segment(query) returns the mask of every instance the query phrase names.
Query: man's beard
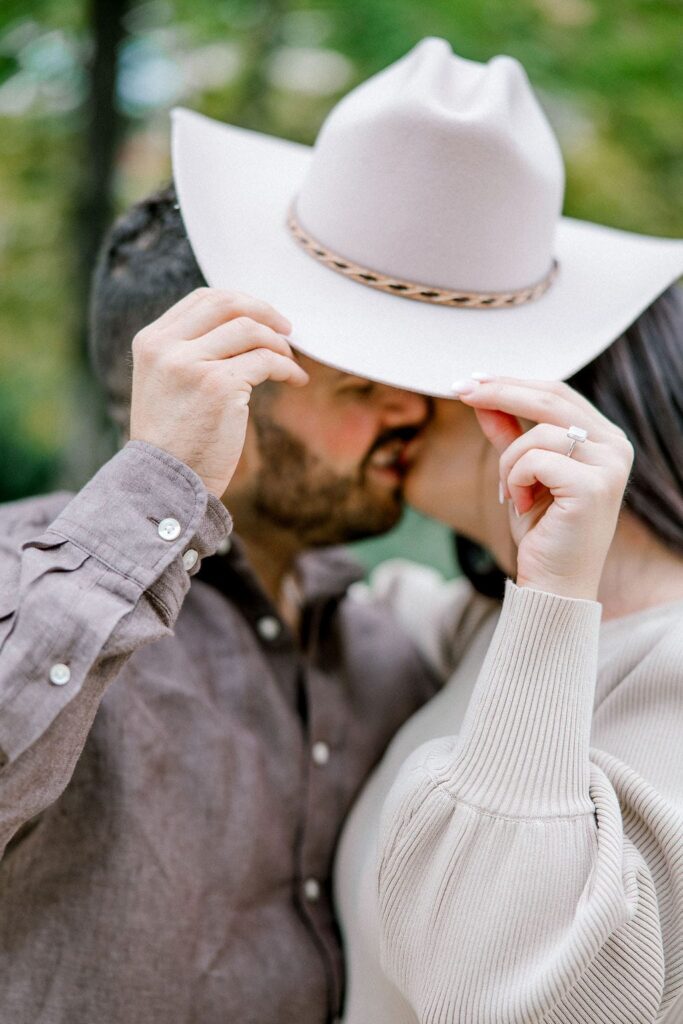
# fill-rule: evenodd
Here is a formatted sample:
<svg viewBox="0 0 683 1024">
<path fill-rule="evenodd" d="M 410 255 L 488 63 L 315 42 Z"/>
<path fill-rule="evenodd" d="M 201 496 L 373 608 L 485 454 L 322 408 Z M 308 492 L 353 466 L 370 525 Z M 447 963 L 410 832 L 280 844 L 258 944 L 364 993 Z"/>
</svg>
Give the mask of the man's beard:
<svg viewBox="0 0 683 1024">
<path fill-rule="evenodd" d="M 294 534 L 303 546 L 314 547 L 345 543 L 385 533 L 398 523 L 403 509 L 402 488 L 399 484 L 394 488 L 372 486 L 367 475 L 368 461 L 375 451 L 393 439 L 408 440 L 418 432 L 414 427 L 390 431 L 378 438 L 354 475 L 340 476 L 329 468 L 298 439 L 262 413 L 253 419 L 263 468 L 259 473 L 250 496 L 250 503 L 255 514 L 263 520 Z"/>
</svg>

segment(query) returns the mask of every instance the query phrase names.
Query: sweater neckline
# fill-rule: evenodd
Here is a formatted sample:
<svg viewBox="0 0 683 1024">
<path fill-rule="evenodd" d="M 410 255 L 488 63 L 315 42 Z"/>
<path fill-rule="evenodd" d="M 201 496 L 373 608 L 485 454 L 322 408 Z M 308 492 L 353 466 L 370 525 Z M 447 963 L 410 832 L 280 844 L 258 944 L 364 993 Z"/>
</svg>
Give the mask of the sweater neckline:
<svg viewBox="0 0 683 1024">
<path fill-rule="evenodd" d="M 601 622 L 601 634 L 606 635 L 620 631 L 621 628 L 630 627 L 634 624 L 659 618 L 666 618 L 679 607 L 683 613 L 683 598 L 679 598 L 655 605 Z"/>
</svg>

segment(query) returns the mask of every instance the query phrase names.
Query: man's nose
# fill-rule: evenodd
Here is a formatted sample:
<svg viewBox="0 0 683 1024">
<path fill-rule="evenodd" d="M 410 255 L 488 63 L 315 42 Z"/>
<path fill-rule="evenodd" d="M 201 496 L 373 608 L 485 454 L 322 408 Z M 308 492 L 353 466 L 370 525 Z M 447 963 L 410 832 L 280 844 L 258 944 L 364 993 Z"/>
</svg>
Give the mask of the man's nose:
<svg viewBox="0 0 683 1024">
<path fill-rule="evenodd" d="M 409 425 L 418 425 L 424 422 L 428 417 L 430 406 L 429 399 L 423 395 L 413 392 L 384 385 L 378 385 L 378 397 L 380 401 L 384 420 L 388 426 Z"/>
</svg>

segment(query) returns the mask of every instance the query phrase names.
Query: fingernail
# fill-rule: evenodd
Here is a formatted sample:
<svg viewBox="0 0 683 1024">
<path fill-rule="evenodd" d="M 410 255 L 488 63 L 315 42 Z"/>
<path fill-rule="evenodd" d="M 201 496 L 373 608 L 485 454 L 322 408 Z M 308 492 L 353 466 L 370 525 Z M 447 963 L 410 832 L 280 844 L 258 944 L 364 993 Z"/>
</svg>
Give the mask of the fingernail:
<svg viewBox="0 0 683 1024">
<path fill-rule="evenodd" d="M 520 518 L 520 513 L 517 507 L 513 502 L 512 505 L 516 517 Z"/>
<path fill-rule="evenodd" d="M 476 371 L 471 374 L 471 378 L 479 383 L 488 382 L 495 380 L 495 375 L 484 371 Z"/>
<path fill-rule="evenodd" d="M 498 496 L 500 505 L 504 505 L 505 501 L 505 497 L 504 488 L 502 481 L 499 481 L 498 488 Z"/>
<path fill-rule="evenodd" d="M 456 380 L 451 386 L 452 392 L 457 395 L 464 395 L 473 392 L 477 386 L 477 381 L 468 380 Z"/>
</svg>

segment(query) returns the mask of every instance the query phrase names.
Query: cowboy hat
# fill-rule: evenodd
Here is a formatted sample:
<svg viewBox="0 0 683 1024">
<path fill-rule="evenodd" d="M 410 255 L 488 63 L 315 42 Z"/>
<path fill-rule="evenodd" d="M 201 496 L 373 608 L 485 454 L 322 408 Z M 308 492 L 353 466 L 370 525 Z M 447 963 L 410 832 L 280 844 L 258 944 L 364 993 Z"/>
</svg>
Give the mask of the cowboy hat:
<svg viewBox="0 0 683 1024">
<path fill-rule="evenodd" d="M 561 216 L 565 174 L 558 144 L 520 63 L 504 55 L 482 64 L 455 56 L 446 41 L 428 37 L 400 60 L 351 91 L 329 113 L 313 148 L 217 122 L 182 108 L 173 112 L 173 172 L 183 221 L 200 268 L 210 286 L 246 291 L 270 302 L 293 322 L 292 346 L 312 358 L 352 374 L 431 395 L 451 396 L 451 383 L 476 371 L 534 379 L 565 379 L 599 354 L 683 271 L 683 241 L 642 236 Z"/>
</svg>

